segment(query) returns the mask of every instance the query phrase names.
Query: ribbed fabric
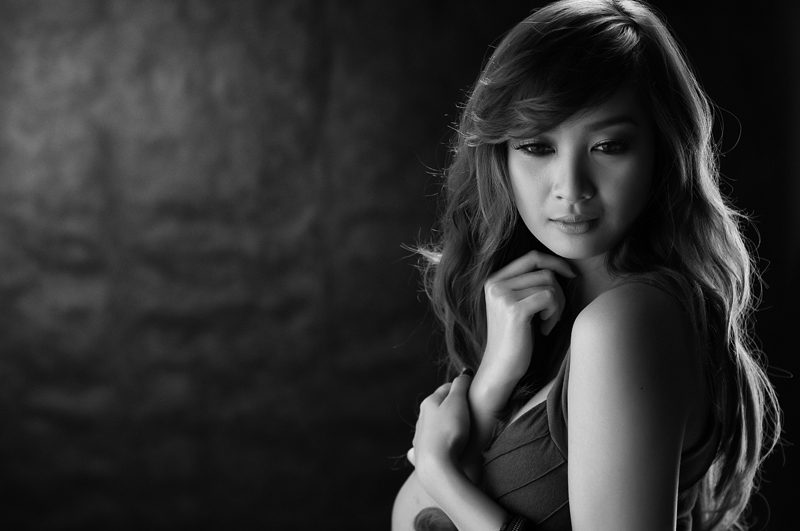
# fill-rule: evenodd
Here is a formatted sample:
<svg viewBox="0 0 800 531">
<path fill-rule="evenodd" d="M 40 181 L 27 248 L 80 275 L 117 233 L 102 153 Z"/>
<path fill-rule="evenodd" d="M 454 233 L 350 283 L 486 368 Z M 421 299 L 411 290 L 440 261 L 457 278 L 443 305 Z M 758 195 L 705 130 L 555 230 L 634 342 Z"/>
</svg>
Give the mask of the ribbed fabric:
<svg viewBox="0 0 800 531">
<path fill-rule="evenodd" d="M 484 453 L 482 489 L 510 512 L 527 517 L 542 531 L 571 531 L 568 494 L 567 461 L 567 392 L 570 358 L 568 350 L 546 400 L 532 408 L 506 427 Z M 714 459 L 719 442 L 719 431 L 713 422 L 709 424 L 709 432 L 699 444 L 682 454 L 680 467 L 678 512 L 679 522 L 678 529 L 692 529 L 691 512 L 697 498 L 695 485 L 704 476 Z"/>
</svg>

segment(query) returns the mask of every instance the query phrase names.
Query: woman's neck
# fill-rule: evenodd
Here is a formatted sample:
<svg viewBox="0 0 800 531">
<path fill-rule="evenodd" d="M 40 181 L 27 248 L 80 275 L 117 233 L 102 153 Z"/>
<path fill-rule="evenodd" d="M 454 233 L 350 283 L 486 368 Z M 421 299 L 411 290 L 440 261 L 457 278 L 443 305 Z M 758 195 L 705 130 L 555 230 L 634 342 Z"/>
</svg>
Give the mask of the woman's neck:
<svg viewBox="0 0 800 531">
<path fill-rule="evenodd" d="M 571 303 L 575 316 L 579 313 L 598 296 L 612 287 L 616 279 L 609 273 L 605 263 L 605 255 L 579 260 L 569 260 L 574 271 L 578 272 L 578 276 L 570 282 L 570 292 L 567 296 Z"/>
</svg>

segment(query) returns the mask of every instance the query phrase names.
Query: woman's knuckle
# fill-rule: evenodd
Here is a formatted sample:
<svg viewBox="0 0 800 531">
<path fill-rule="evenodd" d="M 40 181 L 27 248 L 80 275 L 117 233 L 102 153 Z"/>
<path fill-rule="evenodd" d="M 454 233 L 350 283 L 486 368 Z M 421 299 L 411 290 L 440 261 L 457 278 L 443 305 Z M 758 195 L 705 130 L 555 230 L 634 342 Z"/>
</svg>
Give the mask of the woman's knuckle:
<svg viewBox="0 0 800 531">
<path fill-rule="evenodd" d="M 501 286 L 497 283 L 492 283 L 486 286 L 486 292 L 490 297 L 499 299 L 503 298 L 504 292 Z"/>
<path fill-rule="evenodd" d="M 502 290 L 497 290 L 497 292 L 493 294 L 498 301 L 504 306 L 509 306 L 513 305 L 514 301 L 514 297 L 509 292 Z"/>
<path fill-rule="evenodd" d="M 494 282 L 488 281 L 484 284 L 484 290 L 487 295 L 492 295 L 494 291 L 495 287 L 495 286 Z"/>
</svg>

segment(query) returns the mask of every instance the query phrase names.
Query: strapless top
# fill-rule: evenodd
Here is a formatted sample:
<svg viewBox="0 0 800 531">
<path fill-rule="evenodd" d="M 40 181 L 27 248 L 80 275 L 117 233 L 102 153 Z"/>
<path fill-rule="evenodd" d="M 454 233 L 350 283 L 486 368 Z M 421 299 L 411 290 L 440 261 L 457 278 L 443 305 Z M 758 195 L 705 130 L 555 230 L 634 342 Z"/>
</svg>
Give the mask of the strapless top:
<svg viewBox="0 0 800 531">
<path fill-rule="evenodd" d="M 568 453 L 567 442 L 567 390 L 569 374 L 569 350 L 567 352 L 554 382 L 545 400 L 524 413 L 505 428 L 484 452 L 482 489 L 508 511 L 528 518 L 542 531 L 565 531 L 571 529 L 568 493 L 567 464 Z M 697 500 L 698 484 L 713 462 L 719 445 L 720 433 L 715 422 L 711 421 L 707 432 L 699 444 L 682 453 L 680 465 L 678 510 L 679 530 L 692 528 L 691 512 Z"/>
</svg>

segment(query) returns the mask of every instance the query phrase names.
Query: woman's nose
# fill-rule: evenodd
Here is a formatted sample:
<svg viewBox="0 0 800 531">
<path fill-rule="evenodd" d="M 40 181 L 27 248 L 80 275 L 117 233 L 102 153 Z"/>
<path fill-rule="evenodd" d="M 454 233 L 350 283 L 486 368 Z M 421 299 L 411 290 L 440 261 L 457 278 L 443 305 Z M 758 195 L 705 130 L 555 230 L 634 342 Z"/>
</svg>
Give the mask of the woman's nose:
<svg viewBox="0 0 800 531">
<path fill-rule="evenodd" d="M 555 196 L 559 199 L 570 203 L 574 203 L 591 198 L 594 194 L 595 190 L 590 177 L 590 171 L 588 167 L 588 162 L 582 157 L 578 155 L 564 156 L 557 165 L 554 177 L 553 190 Z"/>
</svg>

